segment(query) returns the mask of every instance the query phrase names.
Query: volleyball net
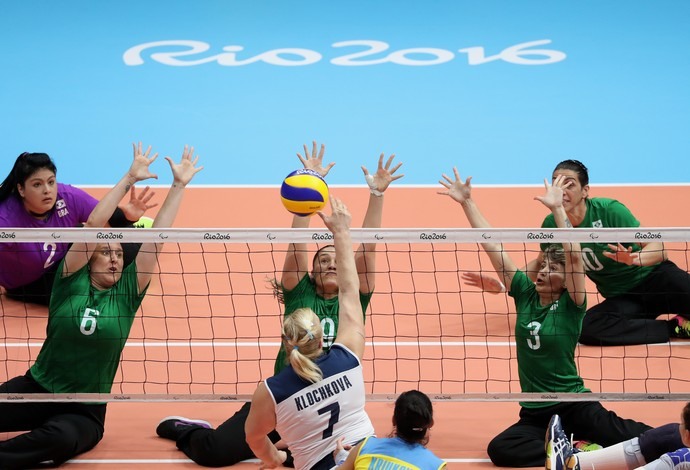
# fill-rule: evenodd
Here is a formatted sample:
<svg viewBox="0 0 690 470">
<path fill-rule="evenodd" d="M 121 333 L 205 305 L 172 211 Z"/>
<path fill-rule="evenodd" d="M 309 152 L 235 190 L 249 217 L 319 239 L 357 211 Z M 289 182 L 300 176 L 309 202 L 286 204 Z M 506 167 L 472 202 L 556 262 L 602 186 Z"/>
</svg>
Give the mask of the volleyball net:
<svg viewBox="0 0 690 470">
<path fill-rule="evenodd" d="M 579 373 L 593 394 L 522 394 L 517 370 L 514 301 L 506 294 L 484 292 L 463 282 L 462 273 L 470 272 L 496 275 L 480 243 L 501 241 L 519 267 L 538 256 L 541 243 L 662 241 L 670 259 L 687 270 L 689 229 L 567 229 L 545 230 L 507 229 L 440 229 L 352 229 L 353 249 L 361 242 L 377 243 L 375 292 L 366 313 L 367 343 L 363 362 L 368 400 L 393 400 L 399 392 L 415 388 L 423 391 L 435 400 L 512 401 L 638 400 L 690 400 L 690 372 L 685 365 L 690 357 L 690 340 L 674 340 L 668 343 L 614 347 L 577 346 L 576 357 Z M 308 229 L 80 229 L 5 229 L 0 235 L 0 243 L 44 242 L 55 243 L 116 241 L 121 243 L 166 242 L 159 259 L 159 273 L 155 274 L 128 338 L 111 394 L 24 395 L 0 394 L 0 401 L 96 400 L 101 401 L 248 401 L 258 382 L 272 375 L 279 346 L 284 307 L 273 293 L 271 280 L 280 280 L 289 243 L 308 243 L 310 261 L 317 248 L 332 243 L 329 231 Z M 25 373 L 36 358 L 46 336 L 48 308 L 15 301 L 0 295 L 0 383 Z M 602 301 L 592 283 L 587 282 L 588 307 Z M 88 360 L 99 361 L 96 352 Z"/>
</svg>

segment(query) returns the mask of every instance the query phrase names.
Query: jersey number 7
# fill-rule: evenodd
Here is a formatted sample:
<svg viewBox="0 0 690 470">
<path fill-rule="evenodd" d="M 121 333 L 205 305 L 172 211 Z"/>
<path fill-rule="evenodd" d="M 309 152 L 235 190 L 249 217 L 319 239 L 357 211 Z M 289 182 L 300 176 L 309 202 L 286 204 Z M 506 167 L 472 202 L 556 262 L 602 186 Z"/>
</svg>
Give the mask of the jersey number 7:
<svg viewBox="0 0 690 470">
<path fill-rule="evenodd" d="M 330 416 L 327 428 L 323 432 L 322 440 L 331 437 L 333 434 L 333 430 L 334 426 L 339 420 L 340 407 L 338 401 L 322 408 L 318 410 L 318 414 L 322 415 L 330 412 Z"/>
</svg>

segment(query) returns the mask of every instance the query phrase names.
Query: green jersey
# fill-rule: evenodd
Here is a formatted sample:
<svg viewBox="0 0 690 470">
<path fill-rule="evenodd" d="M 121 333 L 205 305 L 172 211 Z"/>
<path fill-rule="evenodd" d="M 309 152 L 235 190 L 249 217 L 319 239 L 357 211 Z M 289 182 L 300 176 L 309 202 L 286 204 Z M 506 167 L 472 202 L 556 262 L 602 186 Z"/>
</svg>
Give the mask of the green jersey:
<svg viewBox="0 0 690 470">
<path fill-rule="evenodd" d="M 512 281 L 509 295 L 514 298 L 517 315 L 515 331 L 518 371 L 522 393 L 580 393 L 589 392 L 578 373 L 575 361 L 575 349 L 580 335 L 582 322 L 586 309 L 586 301 L 580 306 L 575 305 L 566 290 L 560 298 L 550 305 L 542 306 L 534 283 L 521 271 L 517 271 Z M 556 402 L 521 402 L 520 405 L 526 408 L 539 408 L 553 405 Z"/>
<path fill-rule="evenodd" d="M 321 321 L 323 332 L 323 344 L 324 352 L 328 351 L 336 338 L 339 321 L 339 305 L 337 296 L 330 299 L 326 299 L 317 294 L 315 285 L 307 273 L 292 290 L 284 290 L 283 294 L 285 309 L 284 314 L 286 317 L 299 308 L 308 308 L 312 309 Z M 285 351 L 282 345 L 282 343 L 275 363 L 274 372 L 276 374 L 282 370 L 287 363 Z M 363 314 L 366 312 L 373 293 L 363 294 L 360 291 L 360 301 L 362 308 Z"/>
<path fill-rule="evenodd" d="M 581 243 L 582 253 L 586 274 L 596 285 L 598 290 L 603 297 L 608 298 L 627 293 L 647 277 L 654 267 L 630 266 L 605 257 L 602 252 L 608 251 L 608 243 L 586 243 Z M 624 205 L 616 200 L 605 198 L 589 198 L 585 200 L 587 209 L 585 217 L 578 228 L 594 228 L 639 227 L 640 223 Z M 555 228 L 556 224 L 551 213 L 544 220 L 542 228 Z M 641 247 L 637 244 L 622 244 L 627 247 L 632 246 L 634 252 L 640 251 Z M 542 243 L 542 250 L 548 245 Z"/>
<path fill-rule="evenodd" d="M 136 313 L 147 291 L 138 292 L 136 263 L 132 263 L 123 269 L 122 278 L 108 290 L 97 290 L 91 284 L 88 265 L 65 277 L 56 274 L 51 296 L 47 329 L 47 337 L 30 372 L 35 380 L 48 391 L 55 393 L 109 393 L 119 364 L 121 353 L 127 339 Z M 58 268 L 58 273 L 62 272 L 64 260 Z"/>
</svg>

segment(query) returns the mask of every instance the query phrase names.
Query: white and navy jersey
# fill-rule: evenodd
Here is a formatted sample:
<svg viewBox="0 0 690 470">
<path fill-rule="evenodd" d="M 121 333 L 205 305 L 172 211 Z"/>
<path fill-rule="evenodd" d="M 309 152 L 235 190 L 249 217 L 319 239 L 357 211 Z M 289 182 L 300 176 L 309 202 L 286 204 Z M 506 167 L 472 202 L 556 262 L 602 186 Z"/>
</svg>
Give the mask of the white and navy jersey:
<svg viewBox="0 0 690 470">
<path fill-rule="evenodd" d="M 335 343 L 330 351 L 316 361 L 323 374 L 323 379 L 315 383 L 306 382 L 296 374 L 291 366 L 265 381 L 267 388 L 275 403 L 276 419 L 276 429 L 293 454 L 296 470 L 309 469 L 334 450 L 338 439 L 344 436 L 346 444 L 354 444 L 374 434 L 374 428 L 364 408 L 365 402 L 365 392 L 362 366 L 358 357 L 342 344 Z"/>
<path fill-rule="evenodd" d="M 658 459 L 640 468 L 646 470 L 690 470 L 690 448 L 682 448 L 675 451 L 664 454 Z"/>
</svg>

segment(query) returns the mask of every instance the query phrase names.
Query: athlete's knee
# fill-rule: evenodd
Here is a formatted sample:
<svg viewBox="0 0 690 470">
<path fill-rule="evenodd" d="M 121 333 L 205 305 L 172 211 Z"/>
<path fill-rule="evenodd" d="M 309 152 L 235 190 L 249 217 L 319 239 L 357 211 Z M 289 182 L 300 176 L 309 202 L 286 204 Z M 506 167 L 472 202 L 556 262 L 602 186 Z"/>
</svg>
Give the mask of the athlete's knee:
<svg viewBox="0 0 690 470">
<path fill-rule="evenodd" d="M 491 440 L 487 447 L 487 454 L 494 465 L 500 467 L 522 467 L 543 466 L 544 462 L 544 458 L 535 464 L 531 458 L 521 452 L 515 452 L 515 448 L 510 445 L 510 443 L 500 436 L 498 436 Z"/>
<path fill-rule="evenodd" d="M 639 436 L 639 442 L 640 452 L 648 463 L 658 458 L 665 453 L 673 451 L 685 446 L 682 441 L 679 424 L 675 423 L 669 423 L 646 431 Z"/>
<path fill-rule="evenodd" d="M 249 454 L 242 451 L 249 448 L 246 442 L 233 442 L 223 438 L 219 432 L 211 430 L 200 429 L 194 431 L 184 438 L 179 440 L 177 443 L 178 448 L 184 452 L 189 458 L 199 465 L 207 467 L 221 467 L 233 465 L 254 456 L 249 449 Z"/>
<path fill-rule="evenodd" d="M 48 451 L 55 464 L 61 464 L 73 457 L 91 449 L 99 443 L 103 436 L 103 429 L 97 422 L 85 417 L 80 417 L 74 420 L 68 418 L 49 421 L 43 426 L 45 434 L 50 437 L 47 439 Z"/>
</svg>

